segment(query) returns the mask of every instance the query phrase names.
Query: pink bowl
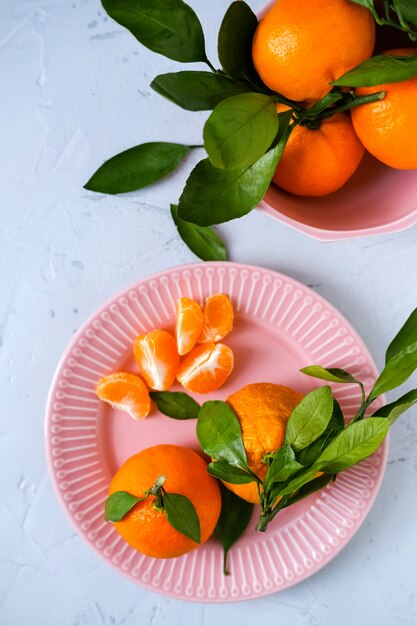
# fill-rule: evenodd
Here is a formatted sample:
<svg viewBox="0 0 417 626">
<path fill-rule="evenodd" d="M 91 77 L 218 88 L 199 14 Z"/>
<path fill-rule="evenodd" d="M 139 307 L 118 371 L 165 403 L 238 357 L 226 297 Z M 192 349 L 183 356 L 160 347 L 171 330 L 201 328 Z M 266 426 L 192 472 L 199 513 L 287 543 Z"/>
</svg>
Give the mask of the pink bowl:
<svg viewBox="0 0 417 626">
<path fill-rule="evenodd" d="M 394 233 L 408 228 L 417 223 L 417 171 L 402 171 L 389 168 L 367 154 L 352 178 L 338 192 L 319 198 L 294 196 L 280 189 L 272 183 L 259 206 L 261 211 L 316 239 L 323 241 L 334 241 L 376 234 Z"/>
<path fill-rule="evenodd" d="M 288 193 L 271 184 L 258 208 L 268 215 L 316 239 L 323 241 L 334 241 L 372 235 L 392 233 L 407 229 L 417 223 L 417 170 L 409 171 L 394 170 L 381 163 L 367 153 L 354 176 L 337 192 L 320 198 L 306 197 L 299 197 Z M 397 47 L 409 47 L 410 43 L 406 35 L 391 29 L 376 28 L 377 39 L 374 54 Z M 258 14 L 259 20 L 275 2 L 270 2 Z"/>
</svg>

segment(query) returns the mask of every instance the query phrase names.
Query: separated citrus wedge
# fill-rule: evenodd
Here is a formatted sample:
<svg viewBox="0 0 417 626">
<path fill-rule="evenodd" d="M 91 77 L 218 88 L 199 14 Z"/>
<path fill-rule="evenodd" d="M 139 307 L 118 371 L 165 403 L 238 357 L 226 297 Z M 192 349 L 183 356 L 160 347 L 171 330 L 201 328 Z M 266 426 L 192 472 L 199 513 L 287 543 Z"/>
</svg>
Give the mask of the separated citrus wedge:
<svg viewBox="0 0 417 626">
<path fill-rule="evenodd" d="M 232 350 L 224 344 L 211 342 L 195 347 L 187 356 L 181 364 L 177 376 L 177 380 L 182 384 L 184 388 L 190 391 L 203 394 L 213 392 L 223 385 L 231 373 L 234 365 L 234 358 Z"/>
<path fill-rule="evenodd" d="M 176 325 L 175 329 L 178 353 L 182 356 L 188 353 L 194 347 L 203 328 L 203 313 L 199 304 L 193 300 L 188 298 L 179 298 L 176 304 Z"/>
<path fill-rule="evenodd" d="M 179 357 L 175 339 L 168 332 L 161 330 L 152 330 L 145 335 L 139 336 L 134 340 L 133 349 L 135 358 L 143 377 L 150 388 L 159 391 L 164 391 L 168 390 L 175 380 L 179 365 Z"/>
<path fill-rule="evenodd" d="M 198 339 L 198 343 L 216 342 L 221 340 L 232 330 L 234 317 L 233 308 L 229 297 L 224 294 L 214 294 L 206 299 L 203 311 L 203 328 Z"/>
<path fill-rule="evenodd" d="M 96 388 L 96 393 L 99 398 L 109 404 L 114 408 L 128 413 L 132 418 L 137 420 L 145 418 L 149 414 L 151 403 L 148 388 L 141 378 L 133 374 L 126 372 L 116 372 L 102 378 L 98 382 Z"/>
</svg>

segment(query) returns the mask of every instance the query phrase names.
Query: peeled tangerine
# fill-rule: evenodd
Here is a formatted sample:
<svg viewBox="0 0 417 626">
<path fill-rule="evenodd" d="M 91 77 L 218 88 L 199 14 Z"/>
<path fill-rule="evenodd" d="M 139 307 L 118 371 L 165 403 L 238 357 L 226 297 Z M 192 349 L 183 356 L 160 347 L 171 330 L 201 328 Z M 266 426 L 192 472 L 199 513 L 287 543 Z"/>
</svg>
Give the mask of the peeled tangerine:
<svg viewBox="0 0 417 626">
<path fill-rule="evenodd" d="M 179 357 L 175 340 L 168 332 L 161 330 L 152 330 L 145 335 L 139 336 L 134 340 L 133 349 L 135 358 L 143 377 L 150 388 L 159 391 L 165 391 L 169 389 L 175 380 L 179 365 Z"/>
<path fill-rule="evenodd" d="M 229 297 L 224 294 L 214 294 L 206 299 L 203 311 L 203 325 L 201 333 L 198 339 L 198 343 L 216 342 L 221 340 L 232 330 L 234 317 L 233 308 Z"/>
<path fill-rule="evenodd" d="M 186 389 L 190 391 L 203 394 L 213 392 L 223 385 L 231 373 L 234 365 L 234 359 L 232 350 L 224 344 L 211 342 L 196 347 L 190 352 L 181 364 L 177 374 L 177 379 L 182 385 Z"/>
<path fill-rule="evenodd" d="M 203 313 L 199 304 L 193 300 L 188 298 L 180 298 L 176 304 L 176 325 L 175 330 L 178 353 L 182 356 L 188 353 L 195 345 L 203 329 Z"/>
<path fill-rule="evenodd" d="M 114 408 L 128 413 L 132 418 L 137 420 L 145 418 L 149 414 L 151 403 L 148 389 L 143 380 L 139 377 L 133 374 L 126 372 L 117 372 L 104 377 L 99 380 L 96 389 L 97 396 L 102 400 L 108 403 Z"/>
</svg>

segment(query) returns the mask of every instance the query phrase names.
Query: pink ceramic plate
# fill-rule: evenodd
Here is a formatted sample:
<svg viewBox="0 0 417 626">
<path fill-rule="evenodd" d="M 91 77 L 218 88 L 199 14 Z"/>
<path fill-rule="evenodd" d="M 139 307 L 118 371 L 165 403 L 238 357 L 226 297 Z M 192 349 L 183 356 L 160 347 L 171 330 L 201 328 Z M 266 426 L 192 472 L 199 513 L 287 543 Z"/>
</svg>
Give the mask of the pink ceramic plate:
<svg viewBox="0 0 417 626">
<path fill-rule="evenodd" d="M 131 348 L 133 337 L 155 327 L 173 330 L 175 301 L 180 296 L 188 296 L 201 301 L 210 294 L 223 291 L 232 297 L 236 313 L 236 325 L 226 342 L 234 349 L 236 361 L 235 370 L 226 385 L 212 396 L 221 399 L 248 383 L 266 381 L 285 384 L 306 392 L 317 386 L 317 381 L 301 374 L 298 369 L 312 363 L 345 368 L 365 380 L 368 390 L 377 373 L 373 361 L 364 344 L 347 321 L 325 300 L 295 280 L 273 271 L 231 263 L 202 263 L 167 270 L 141 281 L 106 305 L 87 321 L 72 340 L 61 360 L 50 391 L 46 420 L 46 445 L 50 472 L 61 503 L 81 536 L 110 564 L 132 580 L 152 590 L 178 598 L 209 602 L 232 601 L 264 595 L 289 587 L 316 572 L 333 558 L 348 542 L 365 518 L 378 492 L 386 461 L 387 443 L 373 457 L 346 472 L 331 486 L 281 513 L 264 535 L 249 529 L 231 551 L 229 561 L 232 576 L 225 577 L 222 572 L 222 551 L 214 538 L 204 546 L 176 560 L 157 560 L 144 556 L 130 548 L 102 516 L 110 478 L 129 456 L 151 445 L 170 442 L 198 448 L 194 420 L 178 422 L 155 412 L 145 420 L 138 422 L 98 401 L 94 392 L 97 379 L 107 373 L 121 369 L 136 371 Z M 356 386 L 334 386 L 335 394 L 347 415 L 352 415 L 360 402 Z M 197 398 L 202 402 L 210 396 Z"/>
</svg>

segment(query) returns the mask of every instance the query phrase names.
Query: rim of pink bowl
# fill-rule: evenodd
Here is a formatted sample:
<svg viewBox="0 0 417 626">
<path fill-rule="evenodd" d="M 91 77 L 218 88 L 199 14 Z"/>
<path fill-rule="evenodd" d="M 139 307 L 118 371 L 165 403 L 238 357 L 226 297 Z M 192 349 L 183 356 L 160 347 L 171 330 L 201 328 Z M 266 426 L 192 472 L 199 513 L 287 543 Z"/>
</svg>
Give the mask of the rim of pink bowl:
<svg viewBox="0 0 417 626">
<path fill-rule="evenodd" d="M 122 571 L 108 562 L 103 556 L 102 552 L 93 544 L 87 541 L 84 536 L 79 534 L 78 528 L 68 509 L 59 485 L 53 465 L 53 460 L 48 438 L 48 428 L 50 408 L 57 380 L 61 374 L 62 364 L 66 361 L 74 343 L 95 318 L 99 314 L 105 311 L 111 302 L 118 299 L 133 286 L 129 285 L 110 298 L 101 306 L 90 314 L 72 336 L 60 357 L 51 381 L 45 408 L 44 431 L 44 445 L 49 477 L 53 486 L 55 494 L 65 515 L 81 538 L 108 567 L 109 565 L 125 578 L 143 588 L 156 594 L 165 596 L 175 600 L 204 604 L 225 604 L 255 600 L 270 595 L 268 591 L 258 594 L 252 594 L 246 597 L 231 598 L 224 600 L 215 599 L 202 601 L 198 598 L 193 596 L 185 598 L 180 595 L 178 597 L 161 589 L 155 589 L 152 585 L 144 582 L 136 583 L 127 572 Z M 366 512 L 346 542 L 341 541 L 339 545 L 333 549 L 331 558 L 316 565 L 314 572 L 307 571 L 296 581 L 295 586 L 316 574 L 329 564 L 350 542 L 362 526 L 369 514 L 379 493 L 386 472 L 390 434 L 388 433 L 380 447 L 381 453 L 381 470 L 375 480 L 375 488 L 367 503 Z M 282 272 L 249 264 L 225 261 L 199 262 L 170 267 L 139 279 L 134 284 L 151 277 L 157 278 L 171 271 L 177 271 L 196 268 L 204 264 L 214 266 L 232 265 L 241 269 L 266 270 L 278 274 Z M 372 356 L 363 340 L 352 325 L 336 307 L 319 294 L 313 292 L 315 296 L 346 321 L 348 326 L 352 327 L 362 348 L 369 356 L 371 368 L 373 375 L 378 376 L 378 370 Z M 292 281 L 308 291 L 313 290 L 296 279 L 289 277 Z M 290 585 L 281 591 L 284 591 L 294 585 Z M 280 589 L 271 593 L 279 593 Z"/>
<path fill-rule="evenodd" d="M 280 222 L 284 223 L 294 229 L 309 236 L 314 239 L 324 242 L 333 242 L 375 235 L 390 234 L 400 232 L 408 229 L 417 224 L 417 207 L 409 214 L 392 221 L 380 225 L 354 229 L 344 229 L 340 230 L 326 229 L 306 224 L 284 214 L 262 199 L 257 208 L 259 211 Z"/>
</svg>

